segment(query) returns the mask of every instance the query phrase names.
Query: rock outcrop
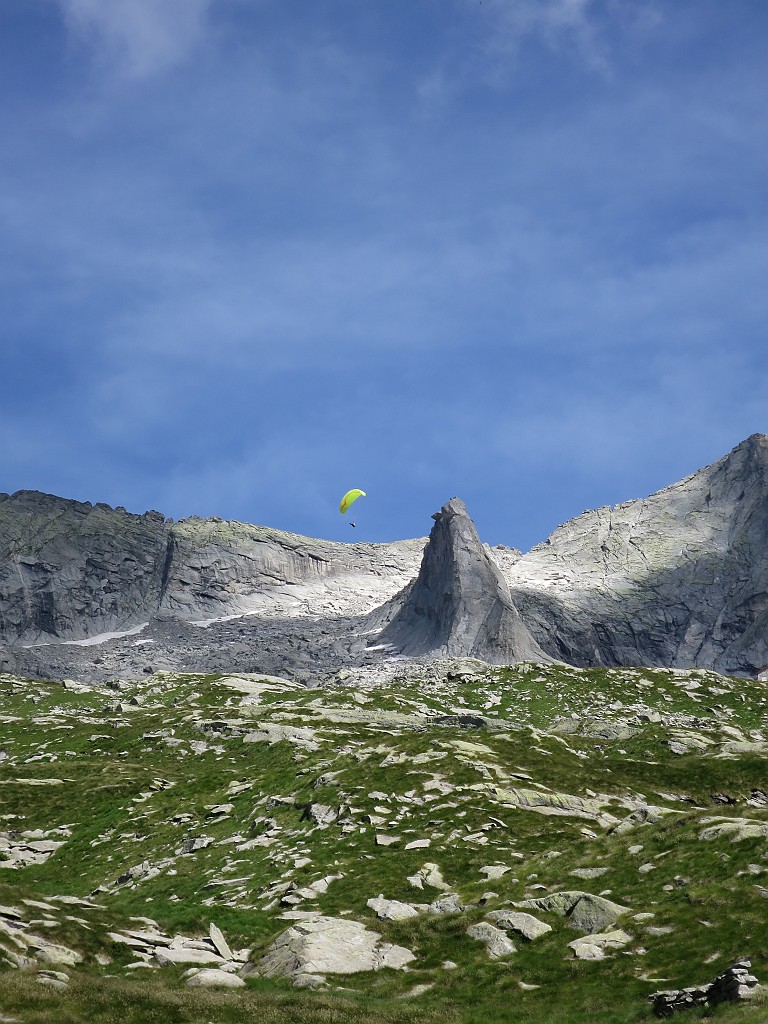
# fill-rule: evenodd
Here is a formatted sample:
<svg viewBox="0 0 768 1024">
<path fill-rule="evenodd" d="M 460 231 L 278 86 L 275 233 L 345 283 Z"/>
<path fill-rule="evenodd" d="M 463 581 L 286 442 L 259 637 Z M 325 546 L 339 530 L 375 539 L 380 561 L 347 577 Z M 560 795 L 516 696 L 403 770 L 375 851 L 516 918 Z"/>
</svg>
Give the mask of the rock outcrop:
<svg viewBox="0 0 768 1024">
<path fill-rule="evenodd" d="M 277 938 L 252 972 L 265 977 L 287 977 L 300 986 L 322 981 L 325 975 L 336 973 L 347 974 L 365 971 L 374 971 L 385 967 L 400 969 L 416 958 L 409 950 L 394 944 L 381 942 L 381 936 L 355 921 L 308 914 L 305 919 L 297 921 Z"/>
<path fill-rule="evenodd" d="M 417 578 L 384 609 L 373 614 L 371 622 L 387 621 L 374 643 L 401 654 L 416 656 L 434 652 L 450 656 L 470 656 L 495 664 L 526 660 L 549 660 L 531 635 L 513 602 L 503 575 L 484 547 L 462 501 L 455 497 L 433 516 L 435 523 L 426 546 Z"/>
<path fill-rule="evenodd" d="M 727 673 L 754 674 L 768 659 L 768 436 L 755 434 L 722 459 L 647 498 L 586 512 L 555 530 L 548 540 L 534 548 L 504 571 L 512 599 L 536 641 L 549 656 L 578 666 L 655 665 L 684 668 L 696 666 Z"/>
<path fill-rule="evenodd" d="M 97 633 L 129 628 L 147 619 L 160 605 L 165 587 L 170 548 L 170 529 L 161 513 L 148 512 L 140 516 L 104 505 L 75 502 L 32 491 L 22 491 L 10 496 L 0 495 L 0 621 L 3 639 L 10 642 L 32 643 L 47 639 L 79 639 Z"/>
<path fill-rule="evenodd" d="M 542 910 L 567 917 L 572 926 L 590 935 L 600 932 L 607 927 L 613 925 L 616 921 L 628 908 L 602 897 L 576 890 L 559 892 L 542 897 L 515 902 L 517 908 Z"/>
<path fill-rule="evenodd" d="M 693 986 L 678 990 L 666 990 L 653 993 L 649 998 L 652 1002 L 655 1015 L 662 1018 L 670 1017 L 679 1011 L 696 1007 L 713 1006 L 726 1001 L 731 1002 L 747 1001 L 754 998 L 764 990 L 755 976 L 750 973 L 751 961 L 747 959 L 738 961 L 716 977 L 712 982 L 699 986 Z"/>
<path fill-rule="evenodd" d="M 484 547 L 462 501 L 454 497 L 436 515 L 430 539 L 376 545 L 331 543 L 246 524 L 193 518 L 174 524 L 155 511 L 142 515 L 26 491 L 0 496 L 0 670 L 41 677 L 103 681 L 114 677 L 135 678 L 157 669 L 288 673 L 298 679 L 334 675 L 339 669 L 376 664 L 395 655 L 413 658 L 472 657 L 495 665 L 525 660 L 566 662 L 580 667 L 625 665 L 710 668 L 722 673 L 752 675 L 768 661 L 768 435 L 753 435 L 716 463 L 646 498 L 588 512 L 558 528 L 548 540 L 525 555 Z"/>
<path fill-rule="evenodd" d="M 193 517 L 174 523 L 153 510 L 138 516 L 100 503 L 95 505 L 22 490 L 12 495 L 0 495 L 0 640 L 16 645 L 79 640 L 138 627 L 152 619 L 200 622 L 238 615 L 353 614 L 385 602 L 414 576 L 424 543 L 422 539 L 381 545 L 332 543 L 242 523 Z"/>
</svg>

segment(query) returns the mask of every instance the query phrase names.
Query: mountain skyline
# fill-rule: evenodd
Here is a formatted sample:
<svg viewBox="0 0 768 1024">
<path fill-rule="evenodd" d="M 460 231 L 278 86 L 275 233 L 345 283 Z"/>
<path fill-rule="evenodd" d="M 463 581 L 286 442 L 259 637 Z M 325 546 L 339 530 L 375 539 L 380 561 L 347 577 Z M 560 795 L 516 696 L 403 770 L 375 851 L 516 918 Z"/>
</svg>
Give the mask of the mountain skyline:
<svg viewBox="0 0 768 1024">
<path fill-rule="evenodd" d="M 644 499 L 588 511 L 559 526 L 545 542 L 526 552 L 483 544 L 462 500 L 454 497 L 435 514 L 429 537 L 381 544 L 329 542 L 250 524 L 194 517 L 175 523 L 154 510 L 139 517 L 101 503 L 93 506 L 30 491 L 0 498 L 0 667 L 42 678 L 133 678 L 158 666 L 171 671 L 257 671 L 317 679 L 356 667 L 377 672 L 402 658 L 473 657 L 491 665 L 551 660 L 581 667 L 635 665 L 700 668 L 751 676 L 768 660 L 768 579 L 763 555 L 768 527 L 768 435 L 755 434 L 709 466 Z"/>
<path fill-rule="evenodd" d="M 421 4 L 251 0 L 6 0 L 0 12 L 0 126 L 6 144 L 0 174 L 0 298 L 3 304 L 0 490 L 31 489 L 183 517 L 197 512 L 337 540 L 356 539 L 337 511 L 340 495 L 357 485 L 369 494 L 357 517 L 358 540 L 383 541 L 421 534 L 423 513 L 460 494 L 486 540 L 528 550 L 573 513 L 650 493 L 718 458 L 735 440 L 766 429 L 766 237 L 765 52 L 768 10 L 755 2 L 581 0 L 428 0 Z"/>
</svg>

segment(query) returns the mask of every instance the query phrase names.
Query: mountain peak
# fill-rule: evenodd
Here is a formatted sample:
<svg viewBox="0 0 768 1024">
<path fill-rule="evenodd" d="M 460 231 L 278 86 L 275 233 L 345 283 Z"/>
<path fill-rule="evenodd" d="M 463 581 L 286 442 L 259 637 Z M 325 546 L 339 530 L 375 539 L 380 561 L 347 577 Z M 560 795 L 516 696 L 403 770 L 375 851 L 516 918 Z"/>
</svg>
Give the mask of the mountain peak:
<svg viewBox="0 0 768 1024">
<path fill-rule="evenodd" d="M 438 521 L 442 518 L 456 516 L 464 516 L 469 518 L 467 509 L 465 503 L 459 497 L 454 497 L 444 504 L 440 510 L 432 515 L 433 520 Z"/>
<path fill-rule="evenodd" d="M 388 621 L 377 642 L 388 644 L 405 654 L 418 655 L 441 651 L 450 656 L 473 656 L 494 664 L 530 658 L 548 660 L 523 623 L 512 601 L 506 581 L 481 542 L 463 501 L 455 496 L 433 515 L 435 522 L 425 549 L 418 577 L 387 606 Z"/>
</svg>

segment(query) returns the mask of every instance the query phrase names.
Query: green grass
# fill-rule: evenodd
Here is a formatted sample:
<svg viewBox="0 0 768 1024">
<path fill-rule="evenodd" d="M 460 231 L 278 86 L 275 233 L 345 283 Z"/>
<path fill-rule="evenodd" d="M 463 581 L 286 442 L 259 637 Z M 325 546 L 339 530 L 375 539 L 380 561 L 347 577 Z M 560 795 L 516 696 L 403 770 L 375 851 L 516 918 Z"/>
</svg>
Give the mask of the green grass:
<svg viewBox="0 0 768 1024">
<path fill-rule="evenodd" d="M 344 686 L 315 689 L 271 683 L 253 704 L 219 677 L 159 673 L 141 682 L 84 692 L 0 675 L 4 760 L 0 764 L 0 830 L 70 828 L 65 844 L 43 864 L 0 872 L 0 905 L 23 907 L 28 920 L 48 918 L 44 935 L 79 951 L 85 957 L 64 994 L 37 986 L 33 974 L 0 964 L 0 1009 L 31 1022 L 235 1021 L 446 1022 L 556 1021 L 615 1024 L 652 1019 L 647 997 L 653 990 L 707 982 L 736 958 L 750 954 L 758 978 L 768 978 L 768 841 L 700 840 L 706 816 L 744 817 L 768 823 L 768 808 L 746 803 L 768 787 L 764 752 L 722 756 L 734 730 L 766 729 L 767 686 L 701 672 L 678 674 L 660 670 L 575 670 L 562 666 L 523 665 L 433 681 L 405 677 L 363 693 Z M 250 948 L 256 960 L 286 925 L 272 887 L 285 881 L 299 888 L 328 875 L 340 875 L 325 892 L 298 905 L 330 915 L 350 915 L 416 954 L 410 969 L 332 977 L 326 992 L 294 991 L 287 982 L 258 980 L 236 993 L 187 989 L 179 970 L 127 971 L 132 954 L 105 934 L 147 915 L 172 934 L 203 935 L 214 920 L 234 948 Z M 568 959 L 568 942 L 579 935 L 564 918 L 537 912 L 554 930 L 503 961 L 493 961 L 465 931 L 489 909 L 566 888 L 606 894 L 631 909 L 616 923 L 633 935 L 631 944 L 599 963 Z M 407 881 L 427 862 L 437 863 L 447 883 L 470 905 L 492 890 L 490 902 L 444 918 L 427 914 L 399 923 L 379 922 L 366 900 L 376 895 L 427 905 L 441 892 Z M 636 734 L 620 741 L 548 732 L 560 718 L 624 720 L 639 711 L 678 716 L 663 723 L 636 720 Z M 313 729 L 319 748 L 243 741 L 243 734 L 265 722 Z M 482 730 L 430 725 L 425 716 L 462 711 L 479 711 L 498 726 Z M 643 800 L 667 813 L 622 835 L 610 827 Z M 89 897 L 97 906 L 42 913 L 22 903 L 62 895 Z M 676 755 L 668 744 L 680 728 L 712 742 L 702 751 Z M 552 809 L 585 808 L 565 815 L 515 806 L 504 793 L 546 797 Z M 718 1008 L 717 1020 L 765 1021 L 765 1008 Z M 333 824 L 321 829 L 304 813 L 310 803 L 328 804 L 339 813 Z M 157 875 L 117 884 L 117 878 L 144 862 L 164 865 Z M 185 839 L 204 836 L 213 842 L 192 855 L 177 855 Z M 479 869 L 488 864 L 507 864 L 506 875 L 488 882 Z M 571 870 L 597 866 L 609 869 L 599 878 L 581 880 Z M 210 817 L 211 805 L 233 804 L 227 818 Z M 376 832 L 400 837 L 392 846 L 377 846 Z M 408 841 L 430 838 L 429 848 L 405 850 Z M 271 844 L 235 849 L 267 834 Z M 403 999 L 417 985 L 431 986 L 418 997 Z M 294 802 L 269 805 L 271 797 L 292 797 Z M 113 960 L 104 967 L 95 960 L 104 952 Z"/>
</svg>

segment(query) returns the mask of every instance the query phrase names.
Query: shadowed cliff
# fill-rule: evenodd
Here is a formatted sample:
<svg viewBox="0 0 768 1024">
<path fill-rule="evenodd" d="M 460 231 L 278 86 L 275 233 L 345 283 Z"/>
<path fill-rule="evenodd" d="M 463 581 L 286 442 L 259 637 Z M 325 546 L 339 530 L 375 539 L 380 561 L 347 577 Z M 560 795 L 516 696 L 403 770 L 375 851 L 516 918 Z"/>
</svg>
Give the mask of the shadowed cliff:
<svg viewBox="0 0 768 1024">
<path fill-rule="evenodd" d="M 389 544 L 338 544 L 245 524 L 193 518 L 174 524 L 155 511 L 140 515 L 27 491 L 0 498 L 0 666 L 42 675 L 89 677 L 90 666 L 133 676 L 148 669 L 140 644 L 152 644 L 153 664 L 199 671 L 215 660 L 216 667 L 333 672 L 340 667 L 401 656 L 471 656 L 496 664 L 525 660 L 561 660 L 578 666 L 645 665 L 712 668 L 723 673 L 752 674 L 768 660 L 768 436 L 754 434 L 717 462 L 648 497 L 588 512 L 559 527 L 548 540 L 523 556 L 484 547 L 462 501 L 454 497 L 436 515 L 430 538 Z M 86 649 L 61 645 L 137 628 L 149 622 L 140 640 L 122 641 L 103 640 Z"/>
<path fill-rule="evenodd" d="M 386 622 L 376 642 L 405 655 L 417 656 L 432 652 L 448 655 L 471 656 L 492 663 L 504 663 L 522 660 L 548 660 L 522 621 L 512 601 L 506 581 L 483 545 L 462 501 L 454 497 L 433 516 L 435 523 L 426 546 L 417 578 L 384 609 L 372 615 L 371 624 Z"/>
</svg>

